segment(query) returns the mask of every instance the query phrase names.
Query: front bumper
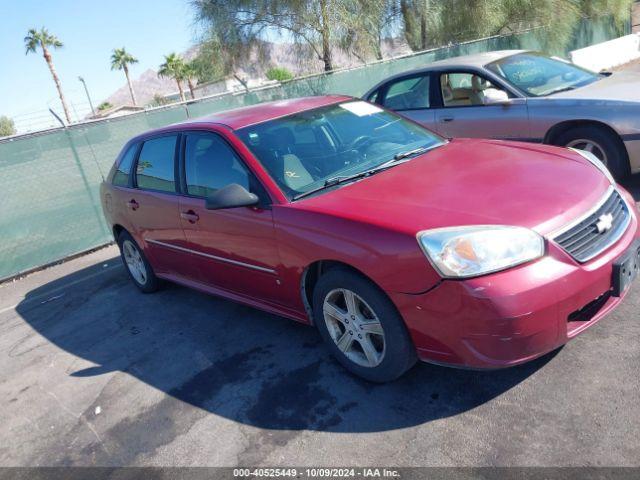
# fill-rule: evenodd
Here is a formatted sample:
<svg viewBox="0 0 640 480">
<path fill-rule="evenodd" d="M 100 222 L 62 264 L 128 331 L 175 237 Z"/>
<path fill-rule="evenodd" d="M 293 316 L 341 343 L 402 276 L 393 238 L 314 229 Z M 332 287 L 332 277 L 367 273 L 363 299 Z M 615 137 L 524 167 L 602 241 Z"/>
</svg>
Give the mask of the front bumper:
<svg viewBox="0 0 640 480">
<path fill-rule="evenodd" d="M 598 321 L 618 305 L 627 292 L 620 297 L 612 297 L 613 264 L 640 236 L 634 207 L 631 223 L 619 241 L 594 259 L 584 264 L 578 264 L 565 252 L 552 242 L 548 242 L 547 254 L 540 260 L 491 275 L 467 280 L 445 280 L 426 293 L 414 295 L 398 293 L 389 294 L 406 322 L 420 358 L 426 361 L 468 368 L 502 368 L 526 362 L 554 350 Z M 633 199 L 625 192 L 626 201 L 633 207 Z"/>
</svg>

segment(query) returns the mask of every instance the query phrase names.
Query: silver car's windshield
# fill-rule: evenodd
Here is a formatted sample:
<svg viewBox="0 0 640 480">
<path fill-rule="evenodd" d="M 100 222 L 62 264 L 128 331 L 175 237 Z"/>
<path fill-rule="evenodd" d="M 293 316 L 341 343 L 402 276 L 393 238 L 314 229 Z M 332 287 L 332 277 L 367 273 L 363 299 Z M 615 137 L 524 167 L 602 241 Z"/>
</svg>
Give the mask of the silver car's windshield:
<svg viewBox="0 0 640 480">
<path fill-rule="evenodd" d="M 382 108 L 363 101 L 349 101 L 342 103 L 318 108 L 257 124 L 237 130 L 236 134 L 243 141 L 289 198 L 298 198 L 309 192 L 333 183 L 334 179 L 345 176 L 352 176 L 373 169 L 393 160 L 409 158 L 444 143 L 442 138 L 420 126 Z"/>
<path fill-rule="evenodd" d="M 529 96 L 545 96 L 562 91 L 571 90 L 591 83 L 599 79 L 600 75 L 564 61 L 551 58 L 539 53 L 529 52 L 510 56 L 486 65 L 488 69 L 499 75 Z"/>
</svg>

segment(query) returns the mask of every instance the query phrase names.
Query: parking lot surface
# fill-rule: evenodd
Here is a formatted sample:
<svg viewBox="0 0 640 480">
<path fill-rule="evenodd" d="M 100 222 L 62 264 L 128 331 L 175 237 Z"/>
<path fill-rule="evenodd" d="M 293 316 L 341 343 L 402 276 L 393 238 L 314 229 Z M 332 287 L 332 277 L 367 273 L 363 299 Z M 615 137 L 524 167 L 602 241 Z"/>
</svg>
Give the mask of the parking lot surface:
<svg viewBox="0 0 640 480">
<path fill-rule="evenodd" d="M 144 296 L 131 283 L 113 246 L 0 286 L 0 466 L 116 465 L 207 466 L 263 465 L 355 466 L 360 465 L 409 466 L 585 466 L 640 466 L 640 280 L 617 310 L 563 348 L 529 364 L 500 371 L 476 372 L 419 364 L 397 382 L 376 386 L 350 376 L 330 357 L 314 328 L 169 283 L 158 293 Z M 640 174 L 625 184 L 640 201 Z"/>
<path fill-rule="evenodd" d="M 143 295 L 132 286 L 112 246 L 0 287 L 0 466 L 53 465 L 206 465 L 421 466 L 552 465 L 640 465 L 640 281 L 619 309 L 560 350 L 531 363 L 506 370 L 487 372 L 461 371 L 421 363 L 393 384 L 373 385 L 350 376 L 330 356 L 313 328 L 171 284 L 156 294 Z M 640 196 L 640 175 L 628 182 L 637 200 Z"/>
</svg>

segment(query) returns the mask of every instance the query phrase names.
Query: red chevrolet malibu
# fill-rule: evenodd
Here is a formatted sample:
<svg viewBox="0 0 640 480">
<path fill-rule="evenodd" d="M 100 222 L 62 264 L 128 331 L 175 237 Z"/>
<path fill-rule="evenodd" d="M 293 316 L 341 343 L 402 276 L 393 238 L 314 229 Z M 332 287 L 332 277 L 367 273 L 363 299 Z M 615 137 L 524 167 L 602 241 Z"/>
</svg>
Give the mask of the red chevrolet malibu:
<svg viewBox="0 0 640 480">
<path fill-rule="evenodd" d="M 478 369 L 505 367 L 529 361 L 561 346 L 617 307 L 639 270 L 640 236 L 634 201 L 591 153 L 547 146 L 486 140 L 446 140 L 402 117 L 371 104 L 344 96 L 325 96 L 273 102 L 227 112 L 145 133 L 128 141 L 101 189 L 103 208 L 133 282 L 145 293 L 156 290 L 162 278 L 316 326 L 336 358 L 350 371 L 372 381 L 389 381 L 401 375 L 419 359 L 439 364 Z"/>
</svg>

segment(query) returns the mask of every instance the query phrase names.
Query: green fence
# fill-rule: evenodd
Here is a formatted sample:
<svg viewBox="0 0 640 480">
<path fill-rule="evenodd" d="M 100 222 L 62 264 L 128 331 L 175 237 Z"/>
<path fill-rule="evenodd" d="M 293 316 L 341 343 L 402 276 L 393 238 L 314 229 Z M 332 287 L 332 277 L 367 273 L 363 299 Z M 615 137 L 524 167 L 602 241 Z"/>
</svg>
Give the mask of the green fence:
<svg viewBox="0 0 640 480">
<path fill-rule="evenodd" d="M 541 50 L 544 46 L 544 29 L 505 36 L 499 36 L 433 50 L 346 70 L 298 79 L 276 87 L 262 89 L 239 95 L 224 95 L 122 117 L 57 129 L 0 141 L 0 280 L 110 242 L 113 238 L 103 218 L 99 201 L 99 185 L 122 146 L 132 136 L 150 129 L 224 110 L 271 100 L 328 93 L 335 93 L 360 96 L 377 82 L 392 74 L 419 67 L 442 58 L 491 50 L 520 48 Z M 616 37 L 628 31 L 630 25 L 616 26 L 610 20 L 585 21 L 576 30 L 571 43 L 562 53 Z"/>
</svg>

